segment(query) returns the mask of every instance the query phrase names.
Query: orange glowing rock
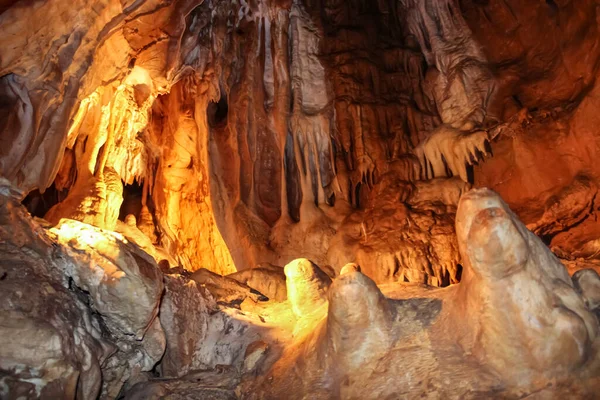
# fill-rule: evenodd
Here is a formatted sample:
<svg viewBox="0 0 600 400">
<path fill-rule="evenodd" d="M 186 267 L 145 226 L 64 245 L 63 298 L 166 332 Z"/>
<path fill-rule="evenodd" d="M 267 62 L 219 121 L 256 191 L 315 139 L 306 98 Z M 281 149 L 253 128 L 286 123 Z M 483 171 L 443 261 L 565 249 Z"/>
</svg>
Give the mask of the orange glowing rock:
<svg viewBox="0 0 600 400">
<path fill-rule="evenodd" d="M 287 295 L 296 316 L 301 317 L 310 314 L 327 303 L 327 291 L 331 283 L 331 279 L 317 265 L 306 259 L 297 259 L 286 265 L 284 269 L 286 277 Z"/>
</svg>

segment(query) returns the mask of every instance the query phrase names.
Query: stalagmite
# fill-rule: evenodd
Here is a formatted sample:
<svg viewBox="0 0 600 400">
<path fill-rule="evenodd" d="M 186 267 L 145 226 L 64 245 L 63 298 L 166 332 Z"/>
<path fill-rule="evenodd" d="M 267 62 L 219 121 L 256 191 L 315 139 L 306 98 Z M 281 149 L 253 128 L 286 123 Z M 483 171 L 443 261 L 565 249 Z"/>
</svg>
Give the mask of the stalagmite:
<svg viewBox="0 0 600 400">
<path fill-rule="evenodd" d="M 298 349 L 283 357 L 268 374 L 274 378 L 285 376 L 294 384 L 300 384 L 316 398 L 327 398 L 326 392 L 342 398 L 357 396 L 375 398 L 395 395 L 400 386 L 407 397 L 431 396 L 444 397 L 451 393 L 469 397 L 492 390 L 498 395 L 511 398 L 519 393 L 534 393 L 540 379 L 556 379 L 557 389 L 565 385 L 583 396 L 598 385 L 597 377 L 600 365 L 586 356 L 596 353 L 593 347 L 598 340 L 598 320 L 575 289 L 565 269 L 543 244 L 516 217 L 496 193 L 485 189 L 469 191 L 460 201 L 456 223 L 459 246 L 464 263 L 464 277 L 461 283 L 446 290 L 430 291 L 401 289 L 397 286 L 386 286 L 383 294 L 374 282 L 359 272 L 350 268 L 336 279 L 329 289 L 329 309 L 324 322 L 315 324 L 313 335 L 297 341 Z M 279 398 L 288 386 L 282 380 L 281 386 L 265 383 L 255 398 Z M 581 271 L 577 287 L 596 285 L 598 274 Z M 413 384 L 425 376 L 431 379 L 427 385 Z M 449 378 L 456 379 L 450 387 L 439 382 Z M 319 366 L 322 375 L 313 375 L 310 370 Z M 290 394 L 288 398 L 302 398 L 303 395 Z M 389 379 L 394 379 L 395 385 L 386 385 Z"/>
<path fill-rule="evenodd" d="M 335 280 L 329 291 L 329 307 L 327 321 L 327 338 L 335 365 L 342 375 L 356 371 L 385 355 L 389 350 L 393 342 L 394 336 L 392 325 L 395 315 L 385 298 L 373 281 L 358 271 L 348 271 Z"/>
<path fill-rule="evenodd" d="M 307 259 L 297 259 L 285 266 L 287 294 L 295 314 L 300 317 L 310 314 L 326 303 L 326 294 L 332 280 L 317 266 Z"/>
<path fill-rule="evenodd" d="M 494 193 L 485 189 L 478 189 L 470 192 L 462 198 L 457 215 L 457 235 L 466 270 L 461 285 L 462 304 L 467 308 L 467 313 L 481 313 L 480 331 L 477 338 L 475 356 L 503 372 L 505 379 L 518 385 L 529 384 L 540 375 L 548 377 L 561 376 L 564 372 L 577 369 L 584 363 L 598 332 L 598 320 L 585 305 L 582 298 L 577 294 L 565 268 L 537 237 L 528 231 L 501 199 Z M 484 311 L 476 305 L 477 299 L 487 302 Z M 503 313 L 505 309 L 520 310 L 515 315 Z M 533 320 L 526 315 L 537 315 Z"/>
</svg>

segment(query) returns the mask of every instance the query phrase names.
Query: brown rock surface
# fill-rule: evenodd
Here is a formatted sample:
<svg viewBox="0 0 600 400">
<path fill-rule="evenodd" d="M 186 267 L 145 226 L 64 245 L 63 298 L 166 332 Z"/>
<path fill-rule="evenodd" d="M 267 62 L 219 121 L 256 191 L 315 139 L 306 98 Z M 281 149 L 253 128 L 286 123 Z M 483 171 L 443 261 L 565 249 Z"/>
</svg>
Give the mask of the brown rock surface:
<svg viewBox="0 0 600 400">
<path fill-rule="evenodd" d="M 342 398 L 431 397 L 467 398 L 590 395 L 597 386 L 597 273 L 600 269 L 599 136 L 600 7 L 597 0 L 260 0 L 254 1 L 174 0 L 42 2 L 0 0 L 0 264 L 1 330 L 8 339 L 0 348 L 0 397 L 91 398 L 204 397 Z M 27 216 L 19 201 L 37 218 Z"/>
<path fill-rule="evenodd" d="M 552 245 L 565 255 L 593 239 L 595 229 L 574 226 L 587 219 L 585 210 L 573 209 L 574 196 L 584 196 L 575 208 L 586 206 L 595 190 L 598 174 L 594 166 L 595 138 L 596 76 L 600 54 L 594 1 L 549 3 L 500 1 L 376 1 L 351 3 L 324 1 L 248 3 L 192 2 L 142 2 L 123 7 L 105 1 L 93 12 L 68 10 L 69 4 L 42 5 L 29 15 L 26 6 L 10 5 L 0 16 L 0 26 L 7 33 L 1 43 L 3 142 L 12 150 L 0 154 L 3 174 L 26 191 L 54 186 L 69 193 L 45 216 L 54 223 L 66 216 L 114 231 L 121 204 L 133 184 L 143 188 L 136 219 L 150 241 L 167 251 L 167 259 L 190 270 L 203 266 L 224 275 L 265 262 L 283 265 L 301 256 L 323 264 L 332 263 L 325 254 L 346 251 L 337 236 L 344 220 L 356 220 L 369 205 L 369 198 L 401 181 L 400 188 L 430 177 L 456 176 L 497 190 L 529 225 L 548 240 L 565 232 Z M 430 267 L 446 269 L 457 263 L 455 251 L 434 246 Z M 53 20 L 62 13 L 79 22 L 73 29 L 48 23 L 38 32 L 22 21 Z M 411 255 L 400 267 L 413 270 L 403 277 L 422 276 L 427 267 Z M 437 202 L 438 192 L 420 192 L 419 202 Z M 398 252 L 376 245 L 383 260 L 392 260 Z M 436 286 L 455 281 L 434 273 Z M 382 224 L 397 224 L 395 212 L 388 214 Z M 575 195 L 583 178 L 589 194 Z M 352 252 L 370 252 L 368 244 Z"/>
</svg>

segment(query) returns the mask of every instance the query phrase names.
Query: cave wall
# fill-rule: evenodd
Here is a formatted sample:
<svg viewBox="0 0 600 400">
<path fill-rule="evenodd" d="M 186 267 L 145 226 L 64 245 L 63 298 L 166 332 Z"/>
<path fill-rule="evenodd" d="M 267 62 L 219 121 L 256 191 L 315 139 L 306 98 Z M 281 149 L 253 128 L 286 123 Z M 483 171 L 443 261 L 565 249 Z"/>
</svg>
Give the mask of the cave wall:
<svg viewBox="0 0 600 400">
<path fill-rule="evenodd" d="M 236 269 L 227 247 L 216 225 L 210 191 L 208 150 L 207 146 L 209 131 L 206 110 L 208 103 L 208 96 L 201 93 L 190 95 L 190 92 L 208 90 L 206 86 L 198 85 L 193 74 L 175 84 L 169 94 L 164 95 L 155 103 L 152 115 L 153 121 L 150 140 L 159 155 L 154 164 L 152 198 L 155 207 L 154 216 L 158 230 L 161 234 L 160 242 L 170 254 L 176 255 L 180 265 L 189 270 L 194 270 L 209 266 L 212 270 L 225 274 L 235 272 Z"/>
<path fill-rule="evenodd" d="M 186 18 L 198 2 L 157 2 L 130 3 L 102 2 L 91 7 L 62 3 L 27 5 L 17 4 L 0 14 L 0 23 L 5 34 L 2 45 L 3 104 L 2 135 L 3 140 L 2 173 L 27 193 L 35 187 L 43 191 L 55 180 L 60 189 L 69 189 L 67 198 L 52 208 L 45 217 L 54 223 L 64 217 L 76 219 L 111 230 L 119 229 L 118 215 L 123 197 L 123 184 L 139 183 L 144 186 L 144 206 L 138 218 L 138 227 L 152 237 L 158 224 L 159 237 L 154 239 L 176 258 L 172 262 L 193 270 L 206 263 L 219 272 L 228 273 L 236 270 L 214 221 L 207 179 L 206 142 L 207 133 L 205 111 L 210 96 L 196 96 L 194 69 L 202 77 L 205 52 L 197 50 L 198 43 L 185 40 L 196 27 L 189 27 Z M 181 80 L 187 94 L 182 96 L 182 88 L 171 88 Z M 196 112 L 196 100 L 202 103 L 201 112 Z M 161 118 L 165 111 L 168 115 L 165 122 Z M 166 125 L 156 127 L 158 119 Z M 31 26 L 44 26 L 35 31 Z"/>
<path fill-rule="evenodd" d="M 502 195 L 534 232 L 542 236 L 556 253 L 566 259 L 594 257 L 598 249 L 596 241 L 598 206 L 596 200 L 599 171 L 595 160 L 599 151 L 597 114 L 599 89 L 597 81 L 600 52 L 598 30 L 598 3 L 593 1 L 566 1 L 529 3 L 506 1 L 492 1 L 482 4 L 466 1 L 461 3 L 467 21 L 503 87 L 506 107 L 503 120 L 510 121 L 507 128 L 494 145 L 494 157 L 475 169 L 475 185 L 492 188 Z"/>
<path fill-rule="evenodd" d="M 548 131 L 559 131 L 574 118 L 587 123 L 597 70 L 597 5 L 593 2 L 538 3 L 484 2 L 356 2 L 308 1 L 293 7 L 308 16 L 317 35 L 304 34 L 308 40 L 318 41 L 318 59 L 327 79 L 320 93 L 311 92 L 312 99 L 325 98 L 332 125 L 316 124 L 329 134 L 332 147 L 319 145 L 313 134 L 307 148 L 304 143 L 305 132 L 314 129 L 315 124 L 298 117 L 297 93 L 306 93 L 306 81 L 321 82 L 321 75 L 309 64 L 301 67 L 295 75 L 302 83 L 299 90 L 294 85 L 295 57 L 309 61 L 313 53 L 292 41 L 287 68 L 275 69 L 275 81 L 281 85 L 280 96 L 289 100 L 287 151 L 283 154 L 285 178 L 271 174 L 261 160 L 255 159 L 251 175 L 240 160 L 240 183 L 232 183 L 227 195 L 231 200 L 238 193 L 253 193 L 243 185 L 263 177 L 261 184 L 274 203 L 273 216 L 287 209 L 272 230 L 274 218 L 266 217 L 262 203 L 243 194 L 237 206 L 226 207 L 226 211 L 239 207 L 239 215 L 228 219 L 228 225 L 250 225 L 251 235 L 231 234 L 227 238 L 244 236 L 243 249 L 258 248 L 257 254 L 241 256 L 250 265 L 266 261 L 283 264 L 300 255 L 338 266 L 357 260 L 374 266 L 368 270 L 380 280 L 402 279 L 416 271 L 417 282 L 434 275 L 437 281 L 454 281 L 459 263 L 453 243 L 435 244 L 445 235 L 452 235 L 446 220 L 453 220 L 452 201 L 445 201 L 446 210 L 435 209 L 429 223 L 420 222 L 424 213 L 408 201 L 409 211 L 398 211 L 398 200 L 404 201 L 416 190 L 426 192 L 420 180 L 453 175 L 499 191 L 541 235 L 546 235 L 545 225 L 558 225 L 552 229 L 559 231 L 586 219 L 585 207 L 591 207 L 597 173 L 591 171 L 591 137 L 562 139 L 563 134 L 550 135 Z M 246 100 L 264 102 L 271 76 L 271 60 L 282 52 L 273 38 L 271 46 L 258 47 L 258 72 L 252 79 L 254 90 L 245 100 L 237 100 L 235 88 L 228 98 L 229 109 L 244 109 Z M 244 160 L 245 138 L 239 139 L 250 123 L 240 122 L 235 114 L 225 130 L 237 132 L 238 141 L 221 144 L 222 135 L 215 136 L 213 161 L 222 157 L 224 147 Z M 573 205 L 571 197 L 558 195 L 578 185 L 580 175 L 585 179 L 583 198 Z M 262 138 L 263 149 L 277 148 L 275 162 L 280 162 L 285 125 L 280 128 L 278 147 Z M 556 202 L 561 209 L 579 208 L 566 216 L 545 213 Z M 437 191 L 451 193 L 464 190 L 461 185 L 437 185 Z M 227 168 L 217 160 L 214 170 L 227 177 Z M 420 239 L 428 246 L 409 242 L 421 232 L 429 232 Z M 373 225 L 377 245 L 368 239 L 368 225 Z M 410 231 L 411 222 L 419 227 L 405 237 L 397 231 Z M 291 93 L 284 89 L 291 69 Z M 267 39 L 257 24 L 255 37 Z M 292 22 L 288 36 L 294 38 L 296 25 Z M 381 194 L 387 190 L 392 194 L 386 203 Z M 294 181 L 297 176 L 307 180 L 305 186 Z M 431 268 L 442 268 L 441 274 L 432 273 Z M 548 170 L 546 159 L 556 160 Z M 548 23 L 552 28 L 550 35 L 543 27 Z M 311 114 L 305 106 L 302 115 Z"/>
<path fill-rule="evenodd" d="M 168 3 L 159 1 L 123 3 L 115 1 L 105 1 L 88 8 L 87 3 L 36 3 L 32 5 L 17 2 L 0 15 L 3 54 L 0 69 L 3 82 L 3 110 L 12 118 L 3 118 L 2 136 L 5 142 L 3 158 L 3 174 L 27 191 L 37 187 L 43 190 L 49 186 L 54 179 L 67 142 L 67 134 L 80 103 L 100 87 L 123 80 L 136 63 L 144 68 L 156 82 L 156 86 L 164 90 L 168 88 L 167 74 L 177 69 L 176 60 L 166 54 L 169 46 L 178 46 L 180 35 L 185 26 L 183 19 L 193 5 L 192 1 Z"/>
<path fill-rule="evenodd" d="M 112 230 L 123 228 L 118 218 L 125 184 L 143 186 L 142 207 L 132 225 L 164 251 L 160 257 L 191 270 L 206 267 L 223 274 L 265 263 L 282 265 L 301 255 L 338 270 L 346 262 L 359 261 L 376 281 L 405 280 L 440 285 L 459 280 L 460 261 L 453 236 L 453 220 L 458 197 L 469 188 L 465 181 L 497 190 L 529 225 L 566 255 L 595 235 L 596 151 L 595 113 L 598 60 L 598 6 L 595 1 L 422 1 L 244 0 L 231 2 L 189 1 L 100 2 L 92 8 L 57 3 L 7 4 L 0 15 L 1 142 L 1 173 L 26 192 L 47 189 L 52 183 L 70 193 L 45 216 L 51 222 L 68 216 Z M 583 223 L 582 227 L 568 234 L 570 227 Z"/>
</svg>

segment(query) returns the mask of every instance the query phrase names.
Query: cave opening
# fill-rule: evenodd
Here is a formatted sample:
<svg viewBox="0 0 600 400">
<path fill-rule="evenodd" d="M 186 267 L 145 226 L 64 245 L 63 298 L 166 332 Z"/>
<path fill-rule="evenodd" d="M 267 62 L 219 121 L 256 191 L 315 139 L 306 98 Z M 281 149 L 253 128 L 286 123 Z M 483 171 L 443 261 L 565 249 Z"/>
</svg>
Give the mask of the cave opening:
<svg viewBox="0 0 600 400">
<path fill-rule="evenodd" d="M 133 215 L 136 219 L 140 219 L 140 214 L 143 206 L 144 188 L 144 184 L 136 181 L 132 185 L 124 184 L 123 189 L 123 201 L 119 211 L 119 220 L 124 221 L 128 215 Z"/>
<path fill-rule="evenodd" d="M 30 192 L 22 201 L 23 205 L 33 217 L 43 218 L 51 208 L 65 199 L 68 193 L 68 189 L 58 190 L 55 183 L 54 183 L 42 193 L 37 189 Z"/>
<path fill-rule="evenodd" d="M 217 102 L 212 101 L 208 103 L 207 112 L 208 122 L 210 128 L 217 129 L 222 128 L 227 125 L 227 116 L 228 118 L 229 107 L 226 93 L 221 88 L 221 96 Z"/>
</svg>

